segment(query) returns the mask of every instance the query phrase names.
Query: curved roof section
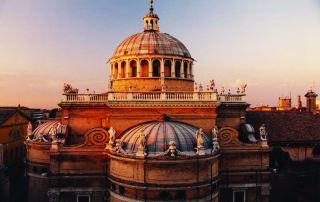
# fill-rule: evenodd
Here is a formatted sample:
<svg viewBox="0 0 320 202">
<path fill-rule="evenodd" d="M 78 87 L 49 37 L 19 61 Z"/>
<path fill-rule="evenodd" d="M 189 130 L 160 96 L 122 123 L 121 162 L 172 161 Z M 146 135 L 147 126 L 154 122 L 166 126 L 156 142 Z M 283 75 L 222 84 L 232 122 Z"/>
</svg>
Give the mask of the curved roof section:
<svg viewBox="0 0 320 202">
<path fill-rule="evenodd" d="M 152 31 L 146 31 L 144 32 L 135 34 L 129 37 L 122 42 L 116 49 L 112 58 L 116 58 L 124 56 L 135 55 L 155 54 L 164 55 L 179 56 L 184 57 L 191 58 L 191 55 L 185 45 L 177 39 L 170 35 L 165 33 L 161 33 Z"/>
<path fill-rule="evenodd" d="M 124 132 L 121 136 L 121 139 L 124 144 L 124 150 L 129 153 L 137 153 L 138 149 L 139 132 L 142 131 L 146 136 L 146 148 L 148 153 L 152 152 L 157 153 L 165 152 L 169 147 L 169 141 L 175 141 L 177 149 L 182 152 L 189 152 L 194 151 L 197 145 L 196 140 L 196 132 L 199 129 L 191 125 L 180 122 L 168 121 L 151 121 L 153 122 L 148 122 L 137 125 Z M 212 145 L 211 141 L 207 135 L 203 135 L 205 149 L 211 149 Z"/>
<path fill-rule="evenodd" d="M 49 135 L 50 130 L 53 128 L 57 128 L 60 123 L 60 122 L 55 120 L 53 121 L 48 121 L 38 126 L 32 133 L 33 137 L 37 137 L 47 135 Z"/>
</svg>

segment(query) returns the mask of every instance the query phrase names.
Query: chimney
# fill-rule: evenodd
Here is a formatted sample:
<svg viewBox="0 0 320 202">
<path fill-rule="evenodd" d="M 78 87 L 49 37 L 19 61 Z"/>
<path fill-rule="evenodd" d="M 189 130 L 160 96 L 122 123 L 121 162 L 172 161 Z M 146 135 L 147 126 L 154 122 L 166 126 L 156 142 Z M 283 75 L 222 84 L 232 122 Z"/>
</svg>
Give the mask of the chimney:
<svg viewBox="0 0 320 202">
<path fill-rule="evenodd" d="M 300 94 L 297 99 L 297 109 L 301 109 L 302 108 L 302 104 L 301 97 Z"/>
</svg>

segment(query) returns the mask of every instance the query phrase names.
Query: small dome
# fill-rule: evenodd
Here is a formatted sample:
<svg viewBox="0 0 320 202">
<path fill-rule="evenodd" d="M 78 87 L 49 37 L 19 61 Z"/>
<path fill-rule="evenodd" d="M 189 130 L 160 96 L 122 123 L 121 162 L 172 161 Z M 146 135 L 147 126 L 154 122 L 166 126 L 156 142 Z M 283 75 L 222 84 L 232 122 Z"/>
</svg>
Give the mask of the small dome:
<svg viewBox="0 0 320 202">
<path fill-rule="evenodd" d="M 131 128 L 126 131 L 121 135 L 121 139 L 124 144 L 124 150 L 129 153 L 136 153 L 138 149 L 139 132 L 141 131 L 145 134 L 146 138 L 146 148 L 148 153 L 152 152 L 155 153 L 165 152 L 169 147 L 169 141 L 175 141 L 177 149 L 182 152 L 191 152 L 195 151 L 196 146 L 196 133 L 198 128 L 184 123 L 172 121 L 151 121 L 153 122 L 148 122 L 137 125 Z M 205 149 L 211 149 L 212 145 L 211 141 L 207 135 L 203 135 Z"/>
<path fill-rule="evenodd" d="M 164 33 L 149 31 L 144 32 L 135 34 L 129 37 L 122 42 L 117 48 L 113 56 L 113 58 L 124 56 L 134 55 L 157 54 L 162 55 L 179 56 L 188 58 L 192 58 L 188 50 L 182 42 L 168 34 Z"/>
<path fill-rule="evenodd" d="M 50 120 L 38 126 L 32 133 L 30 137 L 29 137 L 31 141 L 38 141 L 51 142 L 53 137 L 53 136 L 60 135 L 58 136 L 64 135 L 66 134 L 67 126 L 65 125 L 60 125 L 62 124 L 58 121 L 54 120 Z"/>
</svg>

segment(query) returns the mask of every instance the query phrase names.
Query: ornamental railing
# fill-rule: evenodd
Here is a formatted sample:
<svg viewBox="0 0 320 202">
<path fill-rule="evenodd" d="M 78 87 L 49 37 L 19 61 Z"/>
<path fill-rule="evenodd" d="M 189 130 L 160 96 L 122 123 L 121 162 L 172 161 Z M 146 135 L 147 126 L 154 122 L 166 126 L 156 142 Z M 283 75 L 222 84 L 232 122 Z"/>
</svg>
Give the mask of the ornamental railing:
<svg viewBox="0 0 320 202">
<path fill-rule="evenodd" d="M 224 95 L 220 94 L 218 95 L 214 92 L 109 92 L 104 94 L 63 94 L 62 103 L 104 103 L 110 101 L 170 101 L 209 101 L 230 102 L 244 102 L 245 94 L 228 94 Z"/>
</svg>

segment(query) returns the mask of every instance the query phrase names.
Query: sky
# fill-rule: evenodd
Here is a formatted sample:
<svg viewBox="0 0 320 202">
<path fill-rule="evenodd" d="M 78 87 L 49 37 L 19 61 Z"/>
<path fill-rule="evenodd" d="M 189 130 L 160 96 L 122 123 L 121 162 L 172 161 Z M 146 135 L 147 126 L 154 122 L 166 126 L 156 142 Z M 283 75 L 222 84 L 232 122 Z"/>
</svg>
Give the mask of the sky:
<svg viewBox="0 0 320 202">
<path fill-rule="evenodd" d="M 320 0 L 172 0 L 155 0 L 155 11 L 160 17 L 160 31 L 176 37 L 186 45 L 195 61 L 194 71 L 196 82 L 206 85 L 213 78 L 219 89 L 222 85 L 234 92 L 241 83 L 248 83 L 247 100 L 252 106 L 265 105 L 275 106 L 279 96 L 292 96 L 295 105 L 297 95 L 303 95 L 311 88 L 320 95 Z M 148 11 L 148 0 L 0 0 L 0 106 L 15 106 L 19 104 L 29 107 L 54 108 L 61 101 L 63 84 L 69 83 L 84 92 L 87 88 L 96 93 L 105 92 L 107 88 L 108 70 L 107 60 L 111 57 L 118 44 L 130 35 L 143 31 L 143 17 Z"/>
</svg>

